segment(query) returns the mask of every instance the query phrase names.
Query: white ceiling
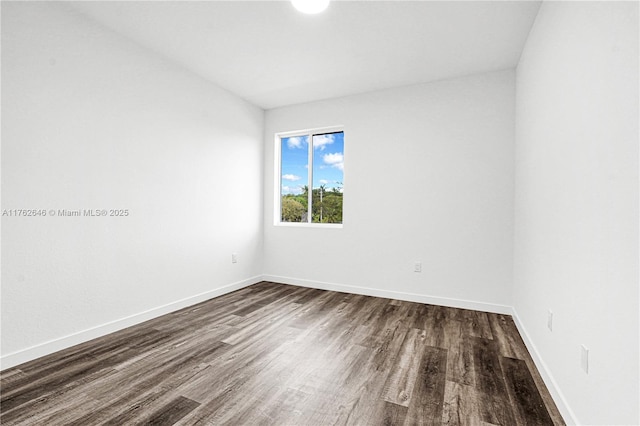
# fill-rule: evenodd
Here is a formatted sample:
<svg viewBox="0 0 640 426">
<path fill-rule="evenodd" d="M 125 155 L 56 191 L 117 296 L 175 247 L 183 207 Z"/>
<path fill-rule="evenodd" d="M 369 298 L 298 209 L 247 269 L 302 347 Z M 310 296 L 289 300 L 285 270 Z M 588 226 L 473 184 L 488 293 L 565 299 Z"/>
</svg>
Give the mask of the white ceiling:
<svg viewBox="0 0 640 426">
<path fill-rule="evenodd" d="M 288 1 L 184 1 L 74 2 L 73 7 L 108 27 L 165 56 L 226 89 L 265 109 L 281 106 L 513 67 L 517 62 L 540 5 L 538 1 L 332 1 L 328 10 L 319 15 L 304 15 L 296 11 Z"/>
</svg>

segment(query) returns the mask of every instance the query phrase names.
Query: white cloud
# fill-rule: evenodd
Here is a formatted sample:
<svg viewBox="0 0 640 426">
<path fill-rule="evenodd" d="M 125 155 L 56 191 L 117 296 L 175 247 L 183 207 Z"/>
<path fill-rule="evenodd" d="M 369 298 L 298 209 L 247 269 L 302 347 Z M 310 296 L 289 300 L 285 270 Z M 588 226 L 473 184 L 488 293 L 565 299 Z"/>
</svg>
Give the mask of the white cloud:
<svg viewBox="0 0 640 426">
<path fill-rule="evenodd" d="M 288 138 L 287 143 L 288 148 L 292 149 L 295 148 L 302 148 L 303 144 L 303 142 L 305 142 L 302 137 L 292 137 Z"/>
<path fill-rule="evenodd" d="M 343 171 L 344 167 L 343 161 L 344 161 L 342 153 L 332 153 L 328 154 L 324 154 L 323 159 L 324 163 L 340 170 Z"/>
<path fill-rule="evenodd" d="M 333 134 L 327 134 L 325 135 L 319 135 L 313 136 L 313 143 L 314 149 L 317 149 L 324 150 L 326 146 L 334 143 L 335 137 Z"/>
<path fill-rule="evenodd" d="M 300 194 L 303 192 L 303 188 L 299 186 L 289 187 L 291 186 L 282 186 L 282 190 L 281 193 L 284 194 L 293 194 L 295 195 Z"/>
<path fill-rule="evenodd" d="M 286 174 L 282 176 L 282 179 L 294 182 L 295 181 L 297 181 L 301 179 L 301 177 L 291 174 Z"/>
<path fill-rule="evenodd" d="M 330 183 L 330 181 L 323 179 L 319 180 L 319 183 L 325 185 L 329 183 Z"/>
</svg>

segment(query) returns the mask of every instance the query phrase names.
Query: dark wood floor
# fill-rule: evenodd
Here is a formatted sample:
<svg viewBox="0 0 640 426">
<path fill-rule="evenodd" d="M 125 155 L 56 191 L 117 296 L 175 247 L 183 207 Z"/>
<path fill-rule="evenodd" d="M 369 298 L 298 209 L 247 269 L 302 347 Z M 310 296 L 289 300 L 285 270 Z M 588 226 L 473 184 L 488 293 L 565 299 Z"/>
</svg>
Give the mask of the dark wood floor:
<svg viewBox="0 0 640 426">
<path fill-rule="evenodd" d="M 233 425 L 327 425 L 342 424 L 375 425 L 429 424 L 462 425 L 556 425 L 564 424 L 509 316 L 298 287 L 264 282 L 4 371 L 1 375 L 0 422 L 4 425 L 127 425 L 131 424 L 180 425 L 228 424 Z"/>
</svg>

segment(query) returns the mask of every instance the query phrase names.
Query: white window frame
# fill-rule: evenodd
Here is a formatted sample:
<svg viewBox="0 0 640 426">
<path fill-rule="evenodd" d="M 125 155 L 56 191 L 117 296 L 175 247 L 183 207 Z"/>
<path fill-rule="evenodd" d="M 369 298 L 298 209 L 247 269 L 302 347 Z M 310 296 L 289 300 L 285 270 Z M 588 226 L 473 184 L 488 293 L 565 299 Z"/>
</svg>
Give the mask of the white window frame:
<svg viewBox="0 0 640 426">
<path fill-rule="evenodd" d="M 344 200 L 343 201 L 342 223 L 312 223 L 312 219 L 313 173 L 313 159 L 314 155 L 313 142 L 313 135 L 323 134 L 327 133 L 344 132 L 344 126 L 325 127 L 276 133 L 274 139 L 274 171 L 274 226 L 334 229 L 342 229 L 345 221 Z M 309 184 L 308 205 L 309 208 L 307 222 L 281 222 L 282 178 L 281 158 L 282 152 L 282 148 L 281 144 L 283 138 L 293 137 L 294 136 L 308 136 L 309 146 L 307 183 Z M 343 175 L 343 188 L 344 186 L 344 173 Z"/>
</svg>

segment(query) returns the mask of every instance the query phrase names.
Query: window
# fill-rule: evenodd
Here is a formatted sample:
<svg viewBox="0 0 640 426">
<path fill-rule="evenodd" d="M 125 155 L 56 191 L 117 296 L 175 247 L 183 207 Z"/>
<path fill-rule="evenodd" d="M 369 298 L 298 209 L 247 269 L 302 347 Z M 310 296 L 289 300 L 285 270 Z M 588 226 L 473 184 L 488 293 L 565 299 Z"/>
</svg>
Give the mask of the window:
<svg viewBox="0 0 640 426">
<path fill-rule="evenodd" d="M 333 128 L 312 131 L 281 134 L 276 137 L 276 149 L 279 154 L 279 164 L 277 165 L 279 194 L 276 206 L 276 223 L 342 224 L 343 219 L 344 133 L 342 129 Z"/>
</svg>

